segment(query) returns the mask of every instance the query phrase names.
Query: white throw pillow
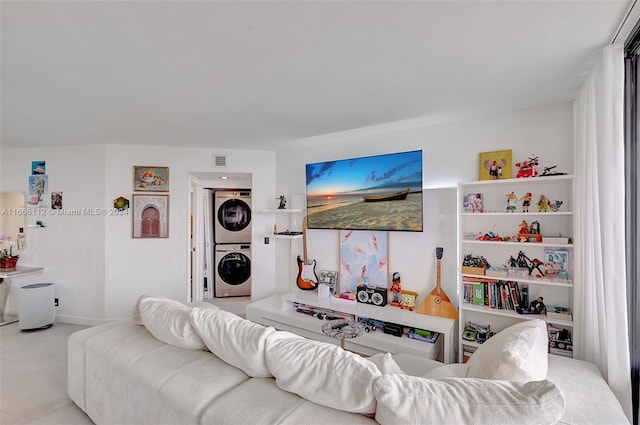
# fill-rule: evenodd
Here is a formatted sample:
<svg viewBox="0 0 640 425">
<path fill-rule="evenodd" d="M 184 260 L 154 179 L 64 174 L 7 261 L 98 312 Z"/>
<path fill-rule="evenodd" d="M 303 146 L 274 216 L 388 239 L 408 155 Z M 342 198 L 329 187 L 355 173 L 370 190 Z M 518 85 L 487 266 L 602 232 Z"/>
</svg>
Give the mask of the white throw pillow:
<svg viewBox="0 0 640 425">
<path fill-rule="evenodd" d="M 467 377 L 474 378 L 493 379 L 523 382 L 544 380 L 547 376 L 548 366 L 548 340 L 546 324 L 542 319 L 534 319 L 521 322 L 505 329 L 494 336 L 478 347 L 469 359 Z"/>
<path fill-rule="evenodd" d="M 564 413 L 565 401 L 561 390 L 549 380 L 524 383 L 468 378 L 452 378 L 437 380 L 395 374 L 397 375 L 383 375 L 374 382 L 374 392 L 377 402 L 376 421 L 383 425 L 422 424 L 457 425 L 461 424 L 514 425 L 533 425 L 556 424 Z"/>
<path fill-rule="evenodd" d="M 306 399 L 318 404 L 349 412 L 370 414 L 375 412 L 376 404 L 373 392 L 373 381 L 382 374 L 373 363 L 358 355 L 331 344 L 295 337 L 291 337 L 289 333 L 276 331 L 267 338 L 267 363 L 271 372 L 276 379 L 276 385 L 283 390 L 295 393 Z"/>
<path fill-rule="evenodd" d="M 191 312 L 190 319 L 192 325 L 200 336 L 209 350 L 222 360 L 227 363 L 242 370 L 251 377 L 272 377 L 266 363 L 265 354 L 265 347 L 267 336 L 276 330 L 271 327 L 266 327 L 241 318 L 234 314 L 226 311 L 194 308 Z"/>
<path fill-rule="evenodd" d="M 373 356 L 366 358 L 370 361 L 375 364 L 382 374 L 406 374 L 398 365 L 390 353 L 386 352 L 384 353 L 380 353 Z"/>
<path fill-rule="evenodd" d="M 139 303 L 139 311 L 142 322 L 149 332 L 156 338 L 165 343 L 185 348 L 196 349 L 204 349 L 205 345 L 191 325 L 189 318 L 190 308 L 179 302 L 169 299 L 163 299 L 155 297 L 149 297 L 142 299 Z"/>
</svg>

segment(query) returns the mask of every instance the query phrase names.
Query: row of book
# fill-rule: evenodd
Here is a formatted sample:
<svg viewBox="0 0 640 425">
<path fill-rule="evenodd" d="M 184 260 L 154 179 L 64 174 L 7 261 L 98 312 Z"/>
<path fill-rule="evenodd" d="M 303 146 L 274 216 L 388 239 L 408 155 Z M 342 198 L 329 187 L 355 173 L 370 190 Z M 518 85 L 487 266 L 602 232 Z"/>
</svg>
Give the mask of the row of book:
<svg viewBox="0 0 640 425">
<path fill-rule="evenodd" d="M 463 277 L 463 302 L 486 306 L 490 308 L 515 311 L 528 310 L 529 302 L 528 287 L 523 285 L 522 288 L 517 282 L 483 278 Z"/>
</svg>

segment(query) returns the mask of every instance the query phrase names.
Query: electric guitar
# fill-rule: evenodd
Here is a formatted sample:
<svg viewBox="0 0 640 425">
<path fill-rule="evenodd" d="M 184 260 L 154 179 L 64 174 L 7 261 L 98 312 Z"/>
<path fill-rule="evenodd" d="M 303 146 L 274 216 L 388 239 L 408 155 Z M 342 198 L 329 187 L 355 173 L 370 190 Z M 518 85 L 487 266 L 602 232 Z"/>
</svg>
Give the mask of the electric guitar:
<svg viewBox="0 0 640 425">
<path fill-rule="evenodd" d="M 305 215 L 303 222 L 303 249 L 304 261 L 299 255 L 297 256 L 298 270 L 298 274 L 296 280 L 297 287 L 303 290 L 313 290 L 317 289 L 319 280 L 315 271 L 316 260 L 308 261 L 307 254 L 306 232 L 307 228 L 307 218 Z"/>
</svg>

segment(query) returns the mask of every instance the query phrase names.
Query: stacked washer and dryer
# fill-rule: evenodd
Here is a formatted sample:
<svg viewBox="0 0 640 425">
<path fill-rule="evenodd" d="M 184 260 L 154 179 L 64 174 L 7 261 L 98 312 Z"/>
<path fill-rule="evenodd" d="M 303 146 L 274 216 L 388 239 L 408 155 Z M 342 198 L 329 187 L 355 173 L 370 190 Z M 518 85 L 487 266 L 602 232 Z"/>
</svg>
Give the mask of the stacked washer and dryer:
<svg viewBox="0 0 640 425">
<path fill-rule="evenodd" d="M 214 255 L 215 273 L 214 296 L 219 298 L 234 296 L 249 296 L 251 292 L 251 223 L 252 219 L 251 202 L 251 190 L 216 190 L 214 194 Z"/>
</svg>

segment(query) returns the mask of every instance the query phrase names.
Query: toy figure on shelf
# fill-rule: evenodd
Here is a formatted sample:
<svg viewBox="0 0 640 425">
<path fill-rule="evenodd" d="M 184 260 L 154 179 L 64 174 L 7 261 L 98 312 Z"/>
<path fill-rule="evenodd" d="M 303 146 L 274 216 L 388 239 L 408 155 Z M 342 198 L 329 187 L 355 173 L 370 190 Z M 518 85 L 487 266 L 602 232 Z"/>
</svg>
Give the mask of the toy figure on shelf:
<svg viewBox="0 0 640 425">
<path fill-rule="evenodd" d="M 535 277 L 543 277 L 544 275 L 544 273 L 540 267 L 541 266 L 545 265 L 544 264 L 543 262 L 536 258 L 535 257 L 532 261 L 532 266 L 530 269 L 530 274 L 532 273 L 534 269 L 537 269 L 539 273 L 540 274 Z"/>
<path fill-rule="evenodd" d="M 537 204 L 539 208 L 538 211 L 539 212 L 547 212 L 548 204 L 549 201 L 547 197 L 543 194 L 542 195 L 541 193 L 540 198 Z"/>
<path fill-rule="evenodd" d="M 401 293 L 401 298 L 400 305 L 401 309 L 407 309 L 412 312 L 415 307 L 415 299 L 416 299 L 418 295 L 415 291 L 402 290 Z"/>
<path fill-rule="evenodd" d="M 390 304 L 391 306 L 400 307 L 401 284 L 401 280 L 399 272 L 394 272 L 392 276 L 392 285 L 391 289 L 392 295 L 392 299 Z"/>
<path fill-rule="evenodd" d="M 544 313 L 546 308 L 544 303 L 543 301 L 543 297 L 538 297 L 536 300 L 532 301 L 529 308 L 529 312 L 532 314 L 540 314 Z"/>
<path fill-rule="evenodd" d="M 549 207 L 550 207 L 552 212 L 558 212 L 559 209 L 562 204 L 563 206 L 563 201 L 559 200 L 549 201 Z"/>
<path fill-rule="evenodd" d="M 529 229 L 529 227 L 528 223 L 524 220 L 523 220 L 520 225 L 519 232 L 517 233 L 522 234 L 527 234 Z"/>
<path fill-rule="evenodd" d="M 554 169 L 558 166 L 556 165 L 549 167 L 545 167 L 542 174 L 541 173 L 540 177 L 550 176 L 567 175 L 567 173 L 565 172 L 559 172 L 555 171 L 555 172 L 550 171 Z"/>
<path fill-rule="evenodd" d="M 529 234 L 540 234 L 540 223 L 536 220 L 532 222 L 529 227 Z"/>
<path fill-rule="evenodd" d="M 516 178 L 521 178 L 534 177 L 538 176 L 538 172 L 536 168 L 535 168 L 538 164 L 538 157 L 529 157 L 527 161 L 519 162 L 515 163 L 515 166 L 520 168 L 516 175 Z"/>
<path fill-rule="evenodd" d="M 514 212 L 516 209 L 516 203 L 518 199 L 514 192 L 512 192 L 506 195 L 507 199 L 507 204 L 506 211 L 509 212 Z"/>
<path fill-rule="evenodd" d="M 532 194 L 529 192 L 528 192 L 521 198 L 519 199 L 523 201 L 522 208 L 523 206 L 523 212 L 529 212 L 529 208 L 532 198 Z"/>
<path fill-rule="evenodd" d="M 283 195 L 282 195 L 275 199 L 277 199 L 279 200 L 279 204 L 278 209 L 286 209 L 286 197 Z"/>
</svg>

